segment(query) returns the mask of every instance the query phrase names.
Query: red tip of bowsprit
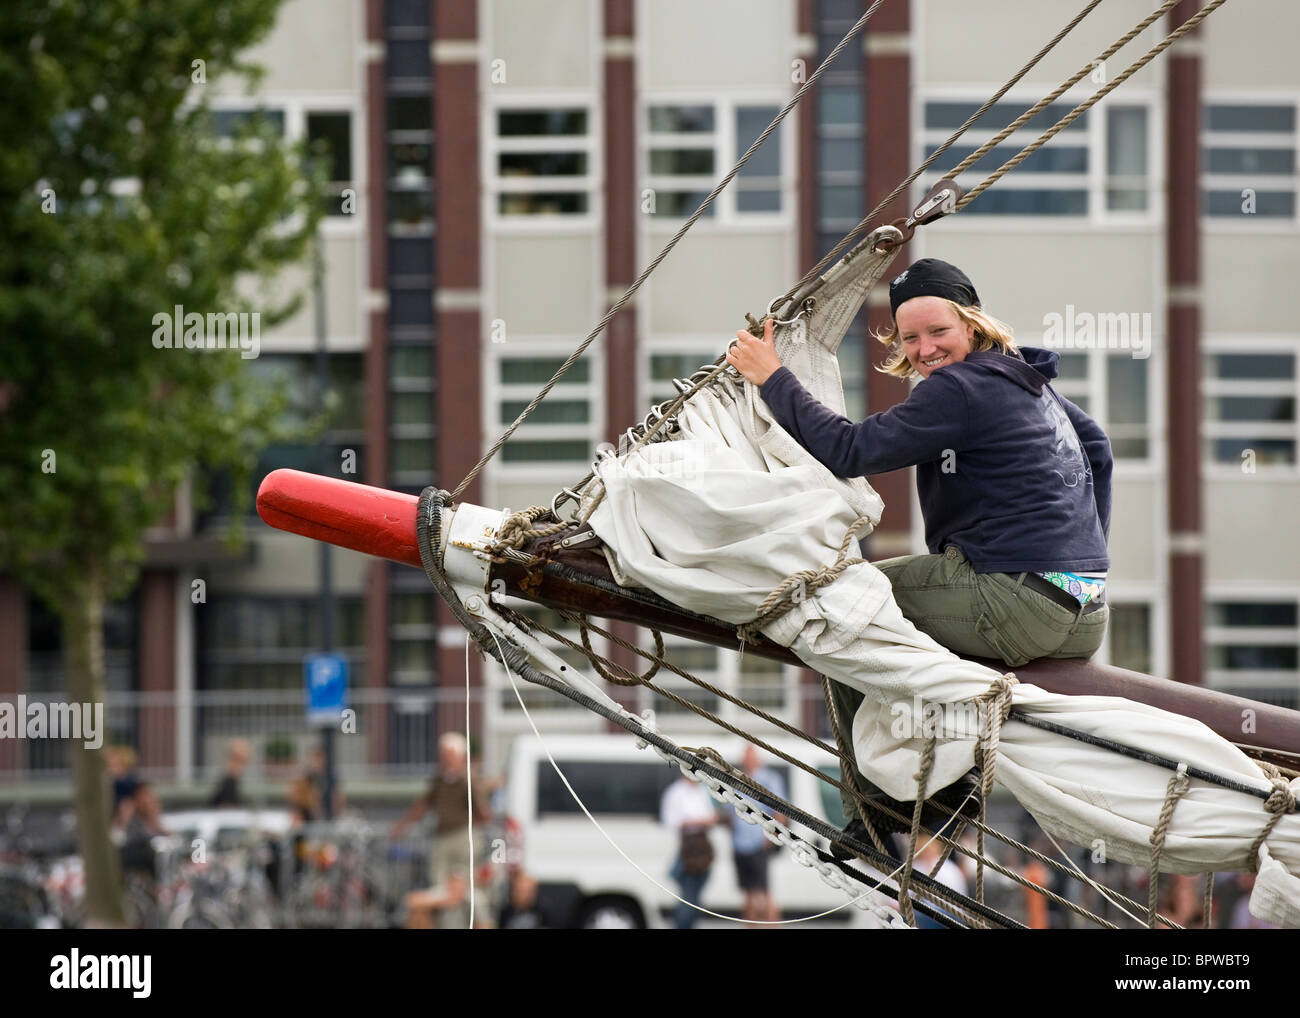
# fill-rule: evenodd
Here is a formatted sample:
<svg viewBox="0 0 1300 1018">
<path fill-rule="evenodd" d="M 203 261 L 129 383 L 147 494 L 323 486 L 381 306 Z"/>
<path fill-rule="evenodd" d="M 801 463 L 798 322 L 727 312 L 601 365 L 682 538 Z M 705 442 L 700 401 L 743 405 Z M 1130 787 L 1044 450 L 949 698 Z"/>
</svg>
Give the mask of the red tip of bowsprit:
<svg viewBox="0 0 1300 1018">
<path fill-rule="evenodd" d="M 417 496 L 289 469 L 278 469 L 267 475 L 260 486 L 256 502 L 258 514 L 269 526 L 331 544 L 421 568 L 416 533 Z"/>
</svg>

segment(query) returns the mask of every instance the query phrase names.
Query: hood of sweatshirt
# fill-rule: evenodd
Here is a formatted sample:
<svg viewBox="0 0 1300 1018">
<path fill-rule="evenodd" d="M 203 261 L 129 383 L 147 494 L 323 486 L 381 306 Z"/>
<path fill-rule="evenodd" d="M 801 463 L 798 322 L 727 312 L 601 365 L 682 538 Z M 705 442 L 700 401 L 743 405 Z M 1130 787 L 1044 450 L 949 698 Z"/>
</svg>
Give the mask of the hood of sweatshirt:
<svg viewBox="0 0 1300 1018">
<path fill-rule="evenodd" d="M 1059 355 L 1054 351 L 1031 347 L 1020 347 L 1019 355 L 1002 353 L 998 350 L 979 351 L 967 355 L 962 361 L 941 370 L 973 370 L 1001 375 L 1036 396 L 1041 396 L 1045 384 L 1056 377 Z"/>
</svg>

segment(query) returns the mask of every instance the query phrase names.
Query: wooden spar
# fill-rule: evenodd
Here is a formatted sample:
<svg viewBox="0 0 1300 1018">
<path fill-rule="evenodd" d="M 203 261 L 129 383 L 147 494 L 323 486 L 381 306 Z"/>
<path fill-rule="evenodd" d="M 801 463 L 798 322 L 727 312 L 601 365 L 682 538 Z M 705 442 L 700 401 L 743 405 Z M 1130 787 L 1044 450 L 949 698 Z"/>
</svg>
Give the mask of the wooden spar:
<svg viewBox="0 0 1300 1018">
<path fill-rule="evenodd" d="M 1300 746 L 1300 712 L 1197 686 L 1079 659 L 1057 660 L 1041 659 L 1013 669 L 1019 679 L 1060 694 L 1118 696 L 1197 719 L 1232 743 L 1252 747 L 1251 755 L 1294 769 Z M 281 468 L 269 474 L 260 487 L 256 504 L 263 521 L 274 527 L 422 569 L 415 533 L 417 497 L 345 481 Z M 508 595 L 547 607 L 567 609 L 602 618 L 617 619 L 732 650 L 740 649 L 732 624 L 686 611 L 646 589 L 617 586 L 601 553 L 586 548 L 557 549 L 558 537 L 537 541 L 523 549 L 544 559 L 541 565 L 531 567 L 509 560 L 498 560 L 490 567 L 490 581 L 501 580 Z M 762 637 L 746 645 L 745 651 L 803 667 L 803 662 L 790 650 Z M 1252 717 L 1254 731 L 1243 735 L 1243 721 Z M 1007 670 L 998 662 L 980 661 L 996 671 Z"/>
</svg>

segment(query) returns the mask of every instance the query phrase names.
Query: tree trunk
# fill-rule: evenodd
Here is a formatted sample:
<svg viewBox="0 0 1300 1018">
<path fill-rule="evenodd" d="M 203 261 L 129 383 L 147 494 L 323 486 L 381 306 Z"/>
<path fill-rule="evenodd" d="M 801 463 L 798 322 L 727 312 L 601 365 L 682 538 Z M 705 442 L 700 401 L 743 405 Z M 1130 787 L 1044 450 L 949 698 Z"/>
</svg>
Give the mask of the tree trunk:
<svg viewBox="0 0 1300 1018">
<path fill-rule="evenodd" d="M 74 801 L 78 845 L 84 868 L 86 926 L 125 927 L 120 856 L 110 839 L 110 798 L 106 786 L 102 748 L 86 749 L 81 740 L 72 740 L 70 747 L 74 772 Z M 64 662 L 69 703 L 105 704 L 104 717 L 107 722 L 103 620 L 105 599 L 102 571 L 93 565 L 85 573 L 61 612 Z"/>
</svg>

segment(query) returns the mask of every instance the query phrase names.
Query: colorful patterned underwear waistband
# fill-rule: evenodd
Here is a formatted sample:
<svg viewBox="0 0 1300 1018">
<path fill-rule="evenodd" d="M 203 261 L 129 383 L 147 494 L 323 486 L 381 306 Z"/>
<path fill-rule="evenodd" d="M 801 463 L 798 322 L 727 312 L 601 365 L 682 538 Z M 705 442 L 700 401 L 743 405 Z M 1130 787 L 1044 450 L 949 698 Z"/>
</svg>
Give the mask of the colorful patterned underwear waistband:
<svg viewBox="0 0 1300 1018">
<path fill-rule="evenodd" d="M 1102 596 L 1106 582 L 1104 577 L 1083 576 L 1070 572 L 1041 572 L 1036 574 L 1063 590 L 1079 601 L 1080 605 L 1086 605 Z"/>
</svg>

